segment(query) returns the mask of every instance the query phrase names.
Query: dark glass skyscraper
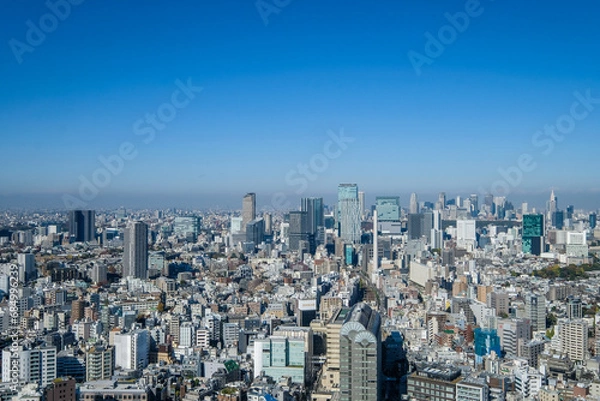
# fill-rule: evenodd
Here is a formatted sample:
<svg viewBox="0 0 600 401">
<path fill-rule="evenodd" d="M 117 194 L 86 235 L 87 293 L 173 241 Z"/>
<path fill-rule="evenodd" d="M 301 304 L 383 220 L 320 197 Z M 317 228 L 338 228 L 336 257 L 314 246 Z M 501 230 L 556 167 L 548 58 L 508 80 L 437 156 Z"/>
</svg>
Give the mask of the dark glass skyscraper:
<svg viewBox="0 0 600 401">
<path fill-rule="evenodd" d="M 324 209 L 323 198 L 301 198 L 301 211 L 307 213 L 306 220 L 306 232 L 313 236 L 315 245 L 323 243 L 324 239 L 320 233 L 324 231 Z M 291 227 L 291 221 L 290 223 L 290 229 Z"/>
<path fill-rule="evenodd" d="M 522 227 L 522 249 L 524 253 L 539 255 L 544 251 L 544 216 L 541 214 L 529 214 L 523 216 Z"/>
<path fill-rule="evenodd" d="M 69 233 L 73 241 L 78 242 L 87 242 L 95 240 L 95 210 L 71 210 L 69 216 Z"/>
</svg>

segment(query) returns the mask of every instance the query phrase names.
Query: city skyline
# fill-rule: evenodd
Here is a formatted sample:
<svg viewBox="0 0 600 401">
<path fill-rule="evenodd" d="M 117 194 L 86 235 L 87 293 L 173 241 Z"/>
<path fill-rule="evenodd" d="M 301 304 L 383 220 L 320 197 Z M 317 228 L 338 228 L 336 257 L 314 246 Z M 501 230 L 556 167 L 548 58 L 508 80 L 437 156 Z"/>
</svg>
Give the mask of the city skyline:
<svg viewBox="0 0 600 401">
<path fill-rule="evenodd" d="M 93 208 L 98 198 L 126 199 L 137 194 L 190 194 L 211 197 L 239 188 L 260 193 L 282 192 L 298 197 L 324 194 L 340 182 L 358 182 L 367 193 L 402 192 L 477 192 L 488 190 L 500 180 L 507 181 L 510 193 L 546 191 L 553 187 L 594 196 L 598 190 L 592 171 L 600 166 L 597 154 L 600 84 L 594 67 L 599 55 L 593 50 L 600 36 L 593 19 L 565 12 L 558 4 L 519 6 L 519 12 L 509 3 L 481 2 L 466 27 L 454 29 L 455 39 L 444 44 L 441 53 L 415 69 L 414 54 L 427 55 L 428 33 L 435 35 L 464 12 L 467 3 L 391 4 L 370 5 L 368 14 L 363 3 L 318 5 L 294 2 L 265 19 L 252 2 L 242 5 L 227 2 L 209 5 L 186 2 L 165 7 L 159 2 L 149 3 L 142 10 L 121 4 L 117 7 L 85 2 L 70 7 L 69 14 L 35 46 L 29 45 L 27 20 L 34 25 L 53 10 L 44 5 L 21 4 L 6 12 L 0 33 L 7 45 L 1 53 L 0 72 L 5 79 L 5 95 L 0 97 L 5 163 L 13 168 L 0 171 L 0 204 L 19 207 L 18 199 L 39 196 L 62 200 L 65 194 L 78 196 L 82 180 L 105 182 L 85 205 Z M 163 122 L 147 122 L 151 114 L 167 116 Z M 30 47 L 25 53 L 14 49 L 17 42 Z M 503 29 L 508 17 L 513 21 L 511 33 Z M 598 4 L 585 2 L 591 16 Z M 109 177 L 93 176 L 104 167 Z M 575 168 L 583 159 L 586 169 Z M 570 128 L 569 114 L 576 123 Z M 248 165 L 247 157 L 258 161 Z"/>
</svg>

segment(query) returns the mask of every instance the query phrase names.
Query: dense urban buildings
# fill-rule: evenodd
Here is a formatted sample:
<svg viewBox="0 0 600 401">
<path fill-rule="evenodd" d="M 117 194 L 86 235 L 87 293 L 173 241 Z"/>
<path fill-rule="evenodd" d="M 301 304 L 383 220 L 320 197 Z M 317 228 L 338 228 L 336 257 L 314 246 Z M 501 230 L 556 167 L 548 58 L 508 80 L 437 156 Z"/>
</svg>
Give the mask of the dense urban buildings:
<svg viewBox="0 0 600 401">
<path fill-rule="evenodd" d="M 487 401 L 573 399 L 597 400 L 600 396 L 598 309 L 600 232 L 593 217 L 598 212 L 569 207 L 562 224 L 546 224 L 549 211 L 524 205 L 517 209 L 505 197 L 473 195 L 451 198 L 442 192 L 432 202 L 406 194 L 408 208 L 402 208 L 399 196 L 373 196 L 373 205 L 362 208 L 357 184 L 340 184 L 332 206 L 322 197 L 303 197 L 291 210 L 256 213 L 256 193 L 242 195 L 241 210 L 216 212 L 196 210 L 141 210 L 91 211 L 98 241 L 76 241 L 71 230 L 72 212 L 49 216 L 25 233 L 23 222 L 35 221 L 32 215 L 6 212 L 0 220 L 0 284 L 5 300 L 0 306 L 0 327 L 7 335 L 15 330 L 20 336 L 16 347 L 7 341 L 3 348 L 1 397 L 64 399 L 92 400 L 109 394 L 121 399 L 169 400 L 236 399 L 245 393 L 246 399 L 377 400 L 448 400 Z"/>
</svg>

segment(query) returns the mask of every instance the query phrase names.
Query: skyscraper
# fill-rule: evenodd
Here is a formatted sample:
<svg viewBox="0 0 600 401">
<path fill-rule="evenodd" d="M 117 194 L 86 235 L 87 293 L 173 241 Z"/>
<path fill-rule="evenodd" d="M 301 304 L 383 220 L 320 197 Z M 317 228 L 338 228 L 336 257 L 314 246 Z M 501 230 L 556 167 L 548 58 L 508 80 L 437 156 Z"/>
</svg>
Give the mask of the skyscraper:
<svg viewBox="0 0 600 401">
<path fill-rule="evenodd" d="M 377 401 L 381 399 L 382 381 L 380 324 L 381 320 L 379 313 L 366 304 L 361 302 L 353 307 L 341 328 L 340 333 L 340 400 L 344 401 L 363 400 Z"/>
<path fill-rule="evenodd" d="M 289 248 L 293 251 L 300 251 L 307 250 L 312 253 L 313 252 L 311 242 L 314 243 L 314 237 L 308 231 L 308 213 L 305 211 L 291 211 L 289 214 Z"/>
<path fill-rule="evenodd" d="M 400 204 L 399 197 L 395 196 L 380 196 L 376 198 L 376 210 L 378 214 L 378 221 L 400 221 Z"/>
<path fill-rule="evenodd" d="M 362 219 L 365 213 L 365 195 L 364 191 L 359 191 L 358 193 L 359 207 L 361 218 Z"/>
<path fill-rule="evenodd" d="M 301 211 L 306 212 L 307 214 L 306 227 L 306 231 L 314 237 L 315 246 L 324 242 L 323 234 L 324 232 L 324 209 L 323 198 L 301 198 Z"/>
<path fill-rule="evenodd" d="M 251 221 L 256 219 L 256 193 L 248 193 L 243 197 L 242 208 L 242 231 L 246 232 L 246 225 Z"/>
<path fill-rule="evenodd" d="M 69 214 L 69 234 L 74 242 L 87 242 L 95 240 L 95 211 L 91 210 L 71 210 Z"/>
<path fill-rule="evenodd" d="M 125 230 L 124 256 L 123 259 L 123 277 L 132 277 L 145 279 L 148 278 L 148 228 L 145 223 L 139 221 L 131 223 Z"/>
<path fill-rule="evenodd" d="M 541 214 L 529 214 L 523 216 L 522 227 L 522 252 L 530 254 L 539 255 L 543 252 L 545 247 L 544 242 L 544 216 Z"/>
<path fill-rule="evenodd" d="M 148 365 L 149 360 L 150 335 L 148 330 L 144 329 L 145 330 L 135 330 L 128 333 L 119 333 L 114 336 L 115 355 L 116 355 L 115 365 L 127 370 L 142 370 Z"/>
<path fill-rule="evenodd" d="M 529 294 L 526 298 L 525 307 L 526 317 L 530 320 L 533 331 L 541 331 L 545 330 L 546 326 L 546 300 L 545 296 L 536 294 Z"/>
<path fill-rule="evenodd" d="M 440 208 L 441 209 L 443 210 L 445 208 L 446 204 L 446 193 L 444 192 L 440 192 L 438 196 L 438 201 Z"/>
<path fill-rule="evenodd" d="M 360 222 L 360 208 L 358 196 L 358 188 L 356 184 L 340 184 L 338 187 L 338 224 L 339 236 L 342 240 L 350 242 L 357 243 L 360 241 Z"/>
<path fill-rule="evenodd" d="M 419 208 L 418 197 L 416 193 L 412 193 L 410 197 L 409 209 L 409 213 L 411 214 L 415 214 L 419 213 Z"/>
</svg>

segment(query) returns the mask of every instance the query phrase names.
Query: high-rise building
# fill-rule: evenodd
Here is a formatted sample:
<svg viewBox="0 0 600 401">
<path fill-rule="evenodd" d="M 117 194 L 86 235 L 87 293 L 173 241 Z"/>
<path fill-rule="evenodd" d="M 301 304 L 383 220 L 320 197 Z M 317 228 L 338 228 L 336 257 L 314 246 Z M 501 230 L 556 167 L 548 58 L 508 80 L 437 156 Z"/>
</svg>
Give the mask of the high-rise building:
<svg viewBox="0 0 600 401">
<path fill-rule="evenodd" d="M 530 320 L 524 319 L 507 319 L 499 321 L 498 326 L 498 333 L 500 337 L 502 347 L 507 354 L 514 357 L 521 356 L 521 348 L 530 341 L 532 337 Z"/>
<path fill-rule="evenodd" d="M 314 236 L 308 233 L 308 215 L 306 211 L 291 211 L 289 214 L 289 229 L 288 233 L 289 239 L 289 249 L 292 251 L 303 252 L 307 251 L 312 253 L 314 250 Z"/>
<path fill-rule="evenodd" d="M 457 247 L 465 249 L 469 251 L 473 251 L 477 247 L 476 224 L 476 220 L 457 220 Z"/>
<path fill-rule="evenodd" d="M 542 331 L 546 329 L 546 300 L 545 296 L 536 294 L 530 294 L 526 296 L 525 303 L 525 309 L 526 317 L 530 320 L 533 331 Z"/>
<path fill-rule="evenodd" d="M 91 348 L 90 350 L 86 352 L 86 381 L 105 380 L 109 380 L 113 377 L 115 362 L 115 348 L 111 346 L 106 347 L 100 345 Z"/>
<path fill-rule="evenodd" d="M 356 184 L 340 184 L 338 187 L 338 223 L 339 237 L 343 240 L 349 242 L 356 243 L 360 242 L 361 227 L 360 208 L 358 197 L 358 188 Z"/>
<path fill-rule="evenodd" d="M 387 221 L 391 221 L 395 222 L 400 220 L 400 204 L 399 197 L 395 196 L 380 196 L 376 198 L 376 205 L 375 205 L 378 216 L 378 221 L 382 222 Z"/>
<path fill-rule="evenodd" d="M 17 261 L 19 269 L 18 273 L 20 282 L 25 283 L 36 278 L 37 274 L 36 266 L 35 257 L 32 253 L 19 253 L 17 257 Z"/>
<path fill-rule="evenodd" d="M 580 319 L 583 317 L 582 312 L 582 302 L 580 298 L 572 297 L 574 296 L 569 296 L 567 303 L 567 318 L 572 319 Z"/>
<path fill-rule="evenodd" d="M 149 356 L 150 338 L 149 331 L 145 329 L 139 329 L 126 333 L 118 333 L 114 335 L 115 357 L 115 365 L 127 370 L 140 370 L 145 368 L 149 362 Z"/>
<path fill-rule="evenodd" d="M 195 241 L 197 237 L 200 232 L 201 226 L 201 218 L 197 216 L 178 216 L 174 218 L 173 227 L 173 232 L 178 235 L 189 238 L 190 241 Z"/>
<path fill-rule="evenodd" d="M 360 191 L 358 192 L 359 208 L 361 219 L 364 218 L 365 212 L 365 195 L 364 191 Z"/>
<path fill-rule="evenodd" d="M 123 260 L 123 277 L 131 277 L 144 279 L 148 278 L 148 228 L 145 223 L 138 221 L 133 223 L 125 229 L 124 255 Z"/>
<path fill-rule="evenodd" d="M 552 190 L 550 196 L 550 198 L 547 204 L 547 212 L 550 214 L 558 210 L 558 207 L 557 198 L 555 195 L 554 190 Z"/>
<path fill-rule="evenodd" d="M 265 233 L 265 228 L 264 219 L 260 218 L 251 221 L 246 224 L 246 241 L 253 242 L 256 246 L 263 242 Z"/>
<path fill-rule="evenodd" d="M 568 356 L 572 361 L 583 361 L 587 359 L 588 333 L 588 323 L 583 319 L 570 320 L 566 319 L 559 322 L 558 325 L 558 334 L 561 347 L 560 351 Z"/>
<path fill-rule="evenodd" d="M 382 397 L 382 369 L 380 328 L 381 320 L 379 313 L 363 302 L 354 305 L 340 331 L 340 400 L 344 401 L 363 400 L 379 401 Z"/>
<path fill-rule="evenodd" d="M 410 197 L 409 209 L 409 213 L 411 214 L 415 214 L 419 213 L 419 208 L 418 197 L 416 193 L 412 193 Z"/>
<path fill-rule="evenodd" d="M 589 216 L 589 225 L 591 229 L 595 229 L 597 224 L 597 217 L 596 213 L 591 213 Z"/>
<path fill-rule="evenodd" d="M 559 230 L 562 230 L 564 226 L 564 211 L 561 210 L 557 210 L 551 213 L 551 226 Z"/>
<path fill-rule="evenodd" d="M 248 193 L 243 197 L 242 206 L 242 230 L 246 232 L 246 225 L 252 221 L 256 219 L 256 193 Z"/>
<path fill-rule="evenodd" d="M 470 210 L 471 216 L 476 217 L 479 213 L 479 202 L 478 195 L 476 194 L 472 194 L 469 196 L 470 206 Z"/>
<path fill-rule="evenodd" d="M 323 198 L 302 198 L 301 203 L 301 211 L 306 212 L 307 214 L 307 224 L 306 231 L 314 237 L 315 245 L 319 245 L 324 243 L 324 207 Z"/>
<path fill-rule="evenodd" d="M 522 228 L 522 249 L 524 253 L 539 255 L 543 252 L 545 247 L 544 240 L 544 216 L 541 214 L 529 214 L 523 215 Z"/>
<path fill-rule="evenodd" d="M 71 306 L 71 316 L 70 320 L 71 324 L 76 321 L 82 320 L 84 317 L 84 311 L 86 302 L 84 299 L 80 298 L 72 301 Z"/>
<path fill-rule="evenodd" d="M 254 341 L 254 375 L 256 377 L 263 373 L 277 380 L 284 376 L 289 376 L 294 383 L 305 384 L 310 378 L 310 360 L 307 360 L 307 354 L 306 350 L 310 350 L 308 342 L 312 340 L 312 334 L 310 328 L 300 328 L 296 327 L 293 329 L 301 333 L 309 333 L 309 335 L 290 335 L 287 327 L 284 332 L 276 331 L 276 333 L 268 338 Z"/>
<path fill-rule="evenodd" d="M 69 234 L 74 242 L 87 242 L 94 241 L 96 232 L 95 223 L 95 210 L 71 210 L 69 214 Z"/>
<path fill-rule="evenodd" d="M 50 346 L 29 349 L 25 349 L 20 345 L 16 351 L 19 361 L 19 380 L 29 383 L 36 383 L 41 387 L 45 387 L 51 383 L 57 376 L 57 354 L 56 347 Z M 2 352 L 2 382 L 11 382 L 12 373 L 11 370 L 13 357 L 13 352 L 7 347 Z"/>
<path fill-rule="evenodd" d="M 441 210 L 445 209 L 446 203 L 446 193 L 444 192 L 440 192 L 438 195 L 438 199 L 437 204 L 440 210 L 441 208 Z"/>
</svg>

